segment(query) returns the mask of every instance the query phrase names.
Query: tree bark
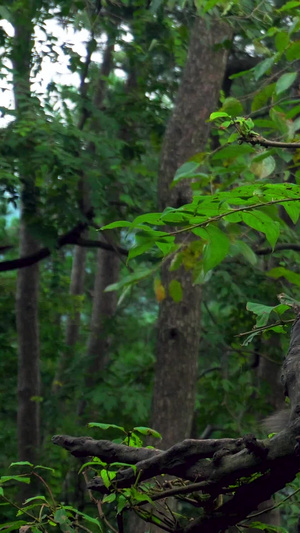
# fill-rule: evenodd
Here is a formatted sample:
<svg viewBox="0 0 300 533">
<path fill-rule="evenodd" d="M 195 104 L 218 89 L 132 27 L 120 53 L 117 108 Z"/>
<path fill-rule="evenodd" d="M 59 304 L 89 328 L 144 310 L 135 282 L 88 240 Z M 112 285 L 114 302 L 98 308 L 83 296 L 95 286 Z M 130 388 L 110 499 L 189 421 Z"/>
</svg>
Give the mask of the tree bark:
<svg viewBox="0 0 300 533">
<path fill-rule="evenodd" d="M 59 361 L 55 377 L 53 383 L 53 392 L 56 393 L 60 390 L 63 385 L 65 371 L 66 371 L 74 355 L 74 348 L 76 345 L 79 335 L 81 314 L 80 311 L 76 311 L 73 315 L 69 314 L 66 327 L 65 344 L 66 348 Z M 84 289 L 86 254 L 87 249 L 79 246 L 75 246 L 74 250 L 70 288 L 70 295 L 75 297 L 78 296 L 83 295 Z"/>
<path fill-rule="evenodd" d="M 107 353 L 110 343 L 110 337 L 107 331 L 107 327 L 116 310 L 117 298 L 117 291 L 105 293 L 104 291 L 107 286 L 113 283 L 117 282 L 119 276 L 120 262 L 118 255 L 114 252 L 111 252 L 99 249 L 97 253 L 97 269 L 95 277 L 92 313 L 89 337 L 87 347 L 88 369 L 88 376 L 89 386 L 95 381 L 107 363 Z"/>
<path fill-rule="evenodd" d="M 197 17 L 192 31 L 188 56 L 173 114 L 167 127 L 162 151 L 158 185 L 159 205 L 162 210 L 168 205 L 178 206 L 191 200 L 191 190 L 188 182 L 184 180 L 170 191 L 170 185 L 177 169 L 192 156 L 206 149 L 209 133 L 209 127 L 206 121 L 211 113 L 216 107 L 226 67 L 227 50 L 214 46 L 231 37 L 231 29 L 224 23 L 214 19 L 209 26 L 207 21 Z M 161 304 L 159 313 L 158 326 L 157 358 L 152 409 L 151 423 L 163 436 L 163 448 L 168 447 L 181 440 L 190 436 L 194 407 L 197 377 L 197 362 L 199 357 L 201 289 L 199 285 L 194 286 L 191 273 L 182 268 L 170 273 L 168 261 L 162 268 L 161 280 L 166 290 L 174 278 L 182 284 L 183 296 L 181 303 L 176 303 L 168 296 Z"/>
<path fill-rule="evenodd" d="M 20 460 L 26 460 L 36 464 L 38 458 L 40 442 L 40 413 L 39 404 L 40 400 L 39 337 L 38 310 L 39 266 L 36 264 L 18 271 L 17 280 L 16 309 L 16 320 L 18 343 L 18 407 L 17 420 L 18 456 Z M 16 124 L 22 123 L 26 114 L 30 115 L 34 112 L 32 108 L 30 86 L 30 76 L 32 53 L 33 36 L 34 3 L 28 2 L 27 7 L 14 10 L 13 14 L 14 18 L 13 23 L 15 31 L 11 55 L 13 66 L 13 85 L 16 113 Z M 38 244 L 31 234 L 30 224 L 35 218 L 37 211 L 35 180 L 35 171 L 31 161 L 30 150 L 35 146 L 30 131 L 25 139 L 20 140 L 17 163 L 19 176 L 22 186 L 21 190 L 20 221 L 20 256 L 35 253 L 38 249 Z M 35 489 L 32 484 L 21 488 L 19 496 L 22 501 L 33 494 Z"/>
<path fill-rule="evenodd" d="M 188 55 L 172 116 L 167 126 L 161 156 L 158 185 L 158 202 L 160 211 L 169 205 L 175 207 L 189 202 L 193 195 L 188 181 L 183 180 L 175 188 L 170 189 L 176 170 L 193 155 L 205 150 L 209 135 L 209 127 L 206 121 L 217 106 L 219 95 L 225 72 L 228 54 L 225 48 L 214 46 L 231 37 L 231 31 L 228 25 L 218 20 L 210 21 L 196 18 L 191 35 Z M 174 272 L 170 272 L 170 261 L 163 265 L 161 272 L 161 281 L 167 293 L 171 280 L 179 281 L 183 290 L 183 297 L 180 303 L 175 303 L 168 295 L 160 305 L 158 324 L 157 354 L 150 426 L 159 431 L 163 438 L 160 446 L 165 449 L 190 436 L 192 427 L 196 390 L 201 324 L 201 287 L 193 284 L 192 274 L 182 267 Z M 131 517 L 130 526 L 137 533 L 146 531 L 161 532 L 161 528 L 142 524 L 140 519 Z M 184 246 L 188 246 L 193 237 L 184 237 Z"/>
<path fill-rule="evenodd" d="M 58 363 L 57 369 L 53 384 L 53 388 L 54 392 L 58 392 L 63 382 L 64 374 L 68 367 L 69 363 L 74 355 L 74 347 L 78 339 L 80 324 L 80 312 L 76 312 L 75 315 L 69 315 L 66 330 L 66 349 Z M 106 85 L 106 80 L 110 73 L 113 65 L 113 61 L 114 41 L 109 41 L 105 49 L 93 100 L 94 107 L 101 109 L 105 95 Z M 74 252 L 71 276 L 70 293 L 73 296 L 83 295 L 84 287 L 86 256 L 86 248 L 75 246 Z M 79 205 L 83 216 L 89 217 L 92 211 L 92 206 L 90 186 L 87 176 L 83 171 L 78 183 Z M 87 48 L 87 54 L 85 68 L 83 71 L 80 88 L 80 93 L 82 100 L 82 110 L 78 125 L 79 130 L 83 130 L 89 115 L 84 106 L 87 88 L 86 79 L 91 60 L 91 54 Z M 94 145 L 90 142 L 87 147 L 87 152 L 94 153 Z M 91 129 L 96 130 L 98 123 L 94 118 L 91 122 Z"/>
<path fill-rule="evenodd" d="M 40 395 L 39 340 L 38 307 L 39 275 L 39 265 L 35 265 L 19 270 L 17 280 L 16 313 L 18 341 L 18 404 L 17 423 L 18 445 L 18 456 L 20 460 L 26 460 L 33 463 L 37 462 L 40 440 L 40 418 L 39 399 Z M 26 224 L 22 220 L 20 234 L 20 250 L 22 256 L 34 251 L 37 247 L 37 244 L 26 227 Z"/>
</svg>

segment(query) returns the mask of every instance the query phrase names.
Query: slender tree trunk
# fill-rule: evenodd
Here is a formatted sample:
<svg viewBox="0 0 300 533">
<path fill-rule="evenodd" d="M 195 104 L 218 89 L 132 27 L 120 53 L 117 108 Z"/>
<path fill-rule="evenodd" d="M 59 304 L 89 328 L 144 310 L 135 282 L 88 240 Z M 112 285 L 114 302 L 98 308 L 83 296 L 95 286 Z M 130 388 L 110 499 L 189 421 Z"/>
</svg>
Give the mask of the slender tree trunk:
<svg viewBox="0 0 300 533">
<path fill-rule="evenodd" d="M 86 257 L 86 248 L 78 246 L 76 246 L 74 252 L 71 276 L 70 293 L 73 296 L 79 296 L 83 294 L 84 290 L 85 269 Z M 68 317 L 66 329 L 66 345 L 70 347 L 74 346 L 78 340 L 80 323 L 80 313 L 78 310 L 75 314 Z"/>
<path fill-rule="evenodd" d="M 104 292 L 105 288 L 109 285 L 119 280 L 120 260 L 116 253 L 99 249 L 97 253 L 97 269 L 95 277 L 92 312 L 89 337 L 87 346 L 88 370 L 88 374 L 87 378 L 90 386 L 97 381 L 97 377 L 104 368 L 107 362 L 107 354 L 110 343 L 110 337 L 107 330 L 111 319 L 115 315 L 117 300 L 117 292 Z"/>
<path fill-rule="evenodd" d="M 16 313 L 18 341 L 18 411 L 17 418 L 18 452 L 19 459 L 37 463 L 40 441 L 40 416 L 39 401 L 40 393 L 39 340 L 38 307 L 39 275 L 39 267 L 37 262 L 35 265 L 19 270 L 17 280 Z M 31 236 L 23 220 L 20 232 L 20 255 L 28 255 L 37 250 L 37 243 Z"/>
<path fill-rule="evenodd" d="M 79 333 L 81 316 L 79 311 L 73 315 L 69 315 L 66 328 L 66 340 L 65 338 L 66 349 L 59 360 L 57 369 L 53 383 L 53 391 L 58 392 L 61 388 L 64 379 L 64 375 L 74 355 L 74 348 L 78 339 Z M 73 296 L 83 295 L 84 291 L 85 270 L 86 260 L 86 248 L 82 247 L 76 246 L 74 252 L 71 276 L 70 293 Z M 106 47 L 104 52 L 102 64 L 99 73 L 99 77 L 93 100 L 95 108 L 101 108 L 105 94 L 106 84 L 106 78 L 108 77 L 113 65 L 113 58 L 114 42 L 109 42 Z M 92 206 L 89 183 L 86 175 L 83 172 L 78 184 L 79 196 L 79 204 L 83 216 L 89 216 L 92 210 Z M 87 87 L 85 80 L 88 75 L 88 69 L 91 59 L 91 53 L 87 49 L 87 55 L 85 69 L 83 69 L 83 75 L 81 80 L 80 91 L 83 103 L 82 111 L 78 126 L 80 130 L 84 129 L 88 115 L 84 104 L 86 96 Z M 93 152 L 95 147 L 90 142 L 86 150 Z M 92 130 L 97 127 L 96 121 L 92 121 Z"/>
<path fill-rule="evenodd" d="M 17 279 L 16 310 L 16 319 L 18 343 L 18 407 L 17 420 L 18 454 L 20 460 L 27 460 L 33 463 L 37 463 L 40 443 L 40 411 L 39 407 L 40 393 L 38 300 L 39 282 L 39 268 L 38 263 L 32 266 L 18 270 Z M 13 41 L 11 57 L 13 64 L 13 83 L 16 113 L 16 124 L 20 123 L 26 114 L 30 115 L 32 111 L 30 88 L 30 78 L 34 9 L 34 3 L 28 2 L 27 7 L 13 11 L 15 35 Z M 18 151 L 18 170 L 22 186 L 21 192 L 20 219 L 20 256 L 34 253 L 38 248 L 38 244 L 32 236 L 30 229 L 30 223 L 36 217 L 37 209 L 35 183 L 35 172 L 30 155 L 30 151 L 34 144 L 29 131 L 27 139 L 22 138 Z M 35 490 L 32 484 L 21 488 L 20 495 L 21 501 L 30 496 Z"/>
<path fill-rule="evenodd" d="M 65 349 L 59 360 L 58 365 L 53 383 L 53 392 L 57 394 L 63 385 L 65 372 L 68 368 L 70 362 L 73 358 L 74 354 L 74 349 L 78 340 L 80 327 L 81 315 L 80 311 L 76 311 L 75 313 L 69 315 L 67 320 L 65 340 Z M 83 295 L 84 291 L 85 269 L 86 259 L 86 248 L 75 245 L 74 250 L 70 288 L 70 295 L 75 297 L 78 296 Z"/>
</svg>

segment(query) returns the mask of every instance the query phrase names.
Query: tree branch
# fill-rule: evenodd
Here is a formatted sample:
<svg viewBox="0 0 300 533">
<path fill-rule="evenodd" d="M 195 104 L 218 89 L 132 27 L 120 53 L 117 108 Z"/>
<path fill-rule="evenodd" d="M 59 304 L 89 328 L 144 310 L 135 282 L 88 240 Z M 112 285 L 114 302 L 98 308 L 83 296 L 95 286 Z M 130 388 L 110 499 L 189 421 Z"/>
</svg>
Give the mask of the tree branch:
<svg viewBox="0 0 300 533">
<path fill-rule="evenodd" d="M 294 142 L 286 142 L 270 140 L 265 138 L 260 135 L 252 133 L 251 133 L 247 135 L 243 135 L 241 139 L 246 142 L 251 144 L 252 145 L 260 145 L 266 147 L 288 148 L 296 149 L 300 148 L 300 143 Z"/>
<path fill-rule="evenodd" d="M 56 249 L 59 249 L 66 245 L 70 245 L 70 244 L 84 247 L 97 248 L 101 248 L 108 251 L 116 252 L 116 250 L 121 254 L 127 256 L 129 251 L 121 247 L 111 245 L 102 241 L 95 240 L 83 239 L 80 236 L 83 231 L 87 228 L 89 224 L 84 222 L 81 222 L 72 229 L 58 238 L 56 245 Z M 15 259 L 0 262 L 0 272 L 8 271 L 28 267 L 50 256 L 52 252 L 51 248 L 45 247 L 32 254 Z"/>
<path fill-rule="evenodd" d="M 258 255 L 266 255 L 277 251 L 284 250 L 289 250 L 300 251 L 300 245 L 295 243 L 279 243 L 275 245 L 274 249 L 271 248 L 273 247 L 260 248 L 254 251 Z"/>
<path fill-rule="evenodd" d="M 167 490 L 152 488 L 149 494 L 153 501 L 172 496 L 178 496 L 199 493 L 197 501 L 203 508 L 203 513 L 200 517 L 190 521 L 184 526 L 173 525 L 171 531 L 175 533 L 209 533 L 213 531 L 223 531 L 245 519 L 263 501 L 292 481 L 300 469 L 300 386 L 300 314 L 293 325 L 289 350 L 283 368 L 282 382 L 284 383 L 285 393 L 291 399 L 291 414 L 287 428 L 271 439 L 258 440 L 251 434 L 238 439 L 210 439 L 204 440 L 188 439 L 164 451 L 146 448 L 134 448 L 106 441 L 99 441 L 86 437 L 55 436 L 52 440 L 54 444 L 64 447 L 74 455 L 79 457 L 91 455 L 99 457 L 109 464 L 116 462 L 135 464 L 135 468 L 125 468 L 118 471 L 110 487 L 105 486 L 101 477 L 97 477 L 88 483 L 88 488 L 104 494 L 132 486 L 162 474 L 174 475 L 181 478 L 182 483 Z M 226 502 L 216 508 L 213 502 L 219 494 L 226 494 Z M 145 502 L 138 502 L 137 506 L 142 507 Z"/>
</svg>

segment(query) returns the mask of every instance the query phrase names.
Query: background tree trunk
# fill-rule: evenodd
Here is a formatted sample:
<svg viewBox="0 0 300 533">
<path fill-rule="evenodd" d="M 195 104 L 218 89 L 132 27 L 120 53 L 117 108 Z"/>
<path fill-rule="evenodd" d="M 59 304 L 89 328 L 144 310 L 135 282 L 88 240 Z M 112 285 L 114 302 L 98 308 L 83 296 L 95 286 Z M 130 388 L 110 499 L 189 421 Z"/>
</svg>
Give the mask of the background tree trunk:
<svg viewBox="0 0 300 533">
<path fill-rule="evenodd" d="M 97 253 L 97 269 L 95 277 L 93 296 L 93 303 L 90 330 L 87 347 L 87 356 L 89 361 L 88 376 L 88 381 L 93 383 L 97 382 L 97 377 L 104 368 L 106 363 L 107 352 L 110 342 L 107 332 L 107 328 L 109 321 L 115 313 L 117 301 L 117 291 L 105 293 L 105 288 L 109 285 L 118 281 L 120 265 L 120 260 L 117 253 L 99 249 Z"/>
<path fill-rule="evenodd" d="M 17 420 L 18 454 L 20 460 L 26 460 L 36 464 L 38 458 L 40 442 L 40 377 L 39 358 L 40 354 L 39 341 L 38 306 L 39 268 L 38 264 L 19 270 L 17 278 L 16 311 L 16 319 L 18 342 L 18 407 Z M 14 25 L 15 33 L 12 50 L 13 72 L 13 84 L 16 114 L 16 124 L 22 128 L 22 121 L 26 115 L 30 116 L 33 112 L 31 100 L 30 85 L 30 76 L 34 10 L 34 5 L 29 1 L 26 9 L 14 10 Z M 35 141 L 29 132 L 20 142 L 18 150 L 18 170 L 22 185 L 21 195 L 20 248 L 20 256 L 34 253 L 38 249 L 38 245 L 31 233 L 31 223 L 36 221 L 37 209 L 35 182 L 35 174 L 28 151 Z M 19 499 L 23 500 L 33 494 L 35 489 L 32 484 L 21 488 Z"/>
<path fill-rule="evenodd" d="M 39 276 L 39 266 L 36 264 L 18 271 L 16 305 L 16 311 L 18 342 L 18 411 L 17 418 L 18 452 L 19 459 L 37 463 L 40 441 L 40 412 L 39 408 L 40 386 L 40 377 L 39 358 L 40 354 L 39 343 L 38 304 Z M 37 250 L 37 243 L 31 236 L 24 222 L 22 220 L 20 235 L 20 250 L 21 256 L 30 254 Z"/>
<path fill-rule="evenodd" d="M 69 362 L 74 358 L 74 351 L 79 335 L 81 315 L 80 311 L 76 311 L 75 313 L 69 315 L 67 320 L 65 340 L 65 348 L 64 352 L 59 360 L 57 369 L 53 384 L 53 390 L 55 393 L 59 391 L 63 385 L 64 379 L 64 375 L 69 365 Z M 70 288 L 70 295 L 75 297 L 78 296 L 83 295 L 84 291 L 86 256 L 87 249 L 85 247 L 75 246 L 74 249 Z"/>
</svg>

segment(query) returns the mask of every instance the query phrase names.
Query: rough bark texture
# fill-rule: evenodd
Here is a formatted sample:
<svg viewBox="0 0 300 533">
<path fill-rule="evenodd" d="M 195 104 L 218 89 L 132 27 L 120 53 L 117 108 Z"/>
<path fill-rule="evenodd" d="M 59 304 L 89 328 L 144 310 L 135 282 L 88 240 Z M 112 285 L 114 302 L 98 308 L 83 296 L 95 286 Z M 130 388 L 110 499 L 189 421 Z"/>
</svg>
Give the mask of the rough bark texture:
<svg viewBox="0 0 300 533">
<path fill-rule="evenodd" d="M 190 41 L 189 52 L 173 114 L 167 127 L 161 158 L 158 191 L 160 209 L 164 209 L 167 205 L 178 206 L 189 201 L 191 197 L 191 191 L 188 183 L 185 179 L 175 188 L 169 189 L 177 168 L 195 154 L 205 150 L 209 132 L 209 128 L 206 122 L 211 112 L 216 108 L 226 66 L 227 52 L 224 48 L 215 49 L 215 45 L 231 37 L 231 32 L 227 25 L 215 20 L 209 27 L 206 21 L 196 18 Z M 183 289 L 183 300 L 177 305 L 169 296 L 161 303 L 158 322 L 157 362 L 156 366 L 151 425 L 163 434 L 163 447 L 168 447 L 190 435 L 192 425 L 197 375 L 197 363 L 199 352 L 201 291 L 199 286 L 193 286 L 191 273 L 183 269 L 173 272 L 169 272 L 169 263 L 162 267 L 162 281 L 166 291 L 172 279 L 179 280 Z"/>
</svg>

